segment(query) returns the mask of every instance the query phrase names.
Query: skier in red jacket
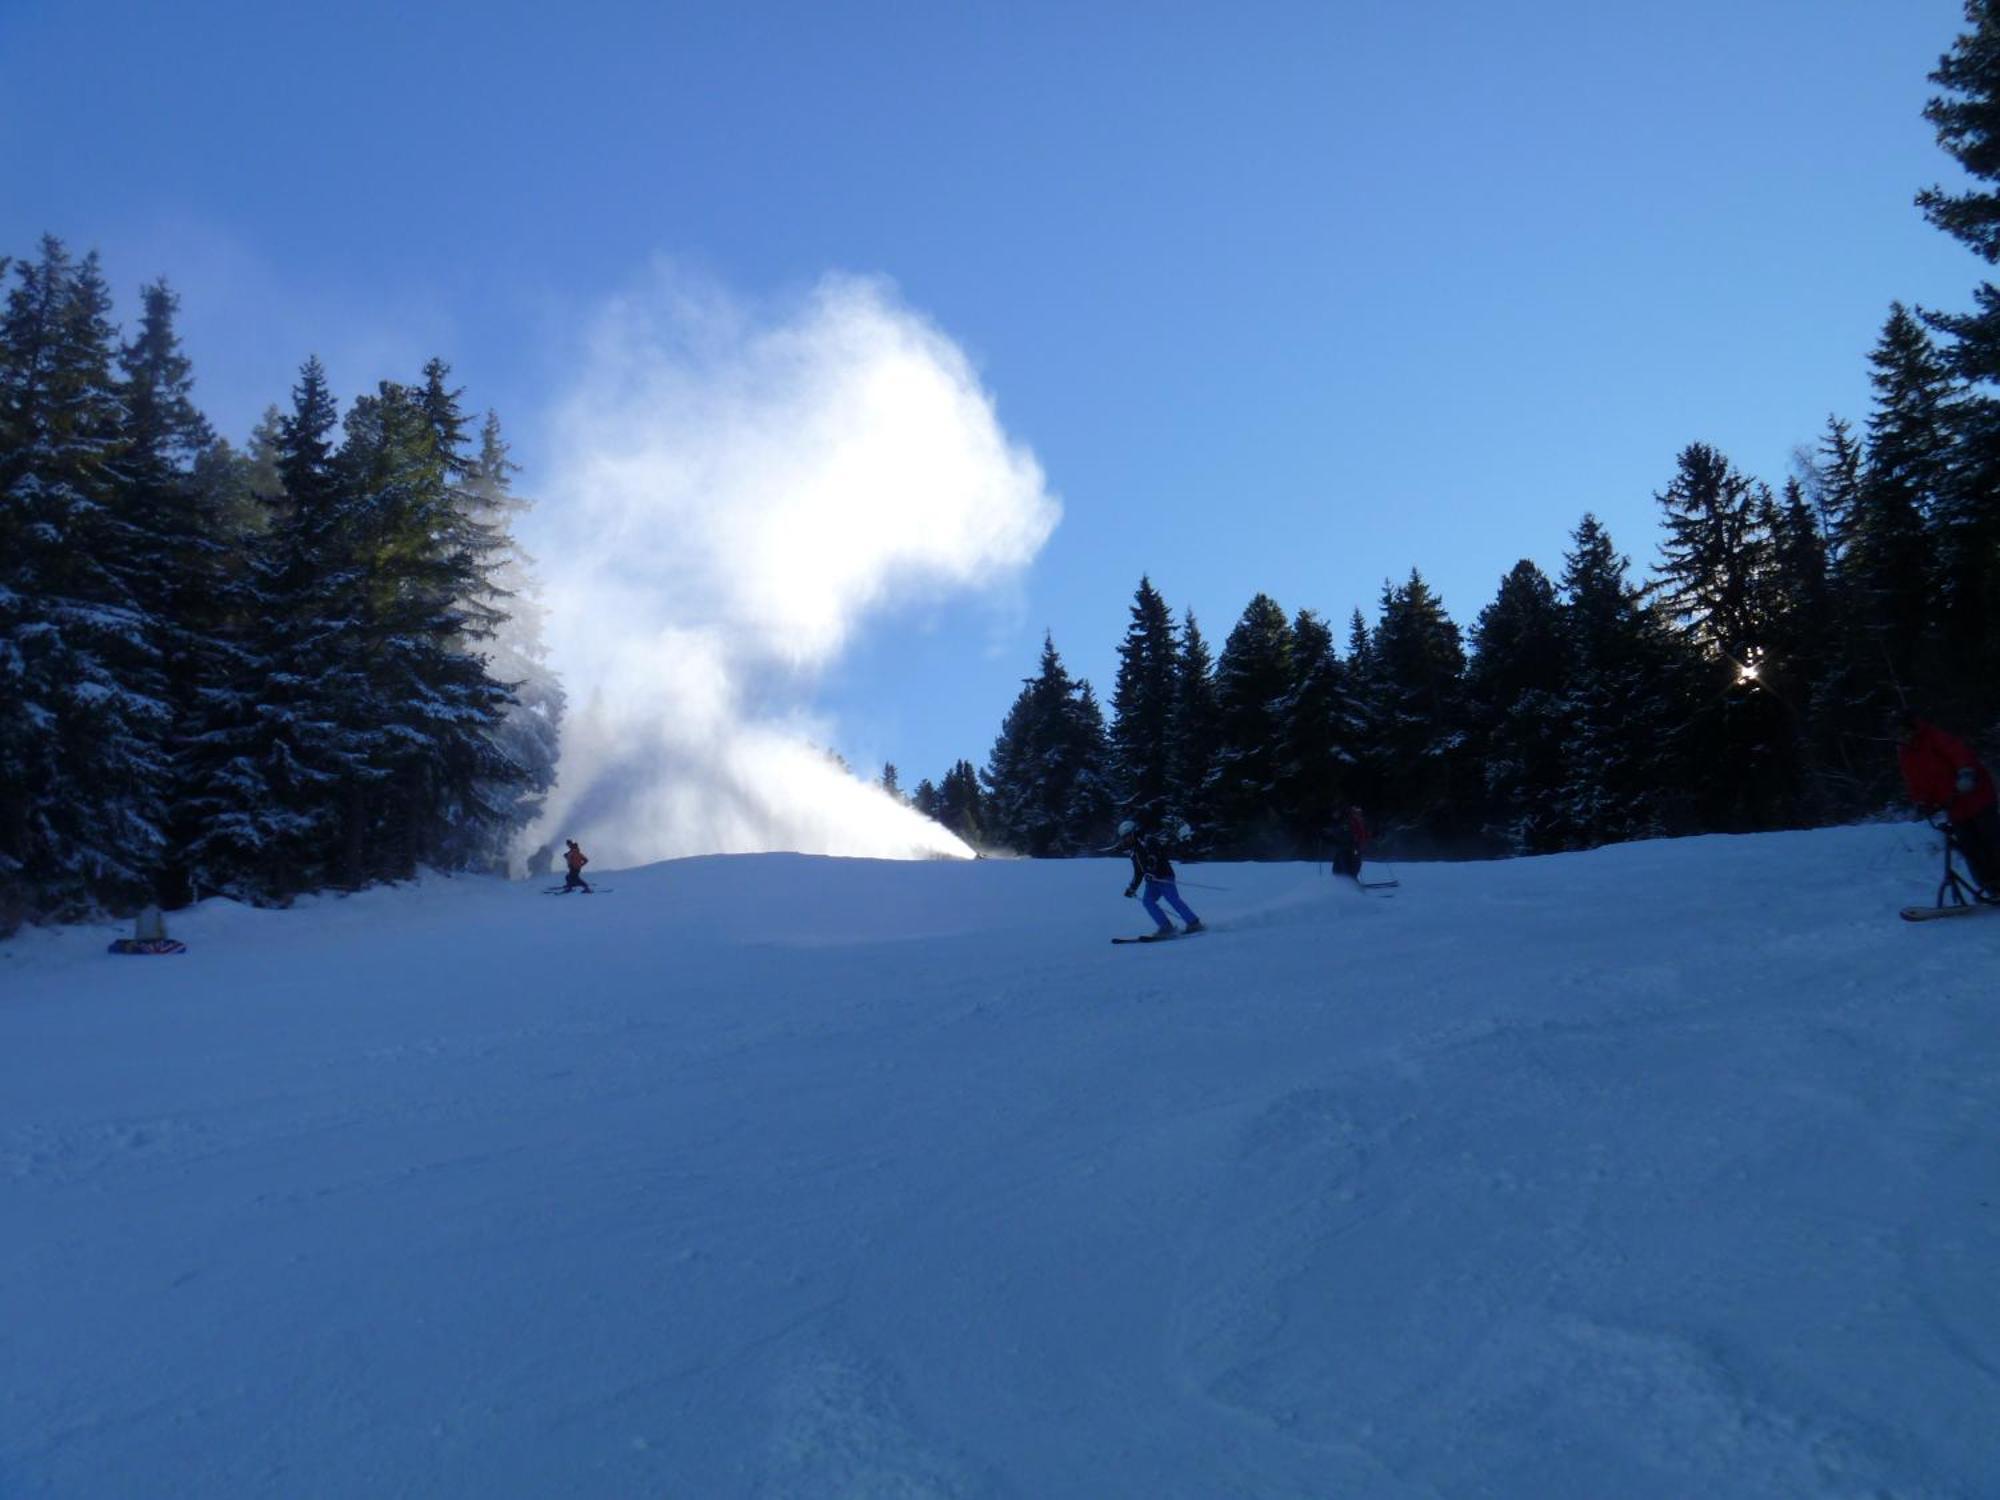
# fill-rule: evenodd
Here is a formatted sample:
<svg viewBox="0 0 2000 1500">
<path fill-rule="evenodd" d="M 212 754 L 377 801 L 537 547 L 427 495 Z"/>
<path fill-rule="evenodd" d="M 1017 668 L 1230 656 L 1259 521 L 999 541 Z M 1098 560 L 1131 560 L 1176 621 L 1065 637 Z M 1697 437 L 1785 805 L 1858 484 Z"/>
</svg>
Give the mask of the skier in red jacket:
<svg viewBox="0 0 2000 1500">
<path fill-rule="evenodd" d="M 566 892 L 580 888 L 586 893 L 591 893 L 591 887 L 582 875 L 582 869 L 590 861 L 574 839 L 566 840 L 565 862 L 568 874 L 562 891 Z"/>
<path fill-rule="evenodd" d="M 1359 882 L 1364 850 L 1372 839 L 1359 807 L 1350 805 L 1342 816 L 1337 818 L 1332 836 L 1333 849 L 1331 862 L 1333 874 L 1349 876 Z"/>
<path fill-rule="evenodd" d="M 1895 717 L 1900 739 L 1898 757 L 1900 770 L 1913 801 L 1925 817 L 1942 812 L 1975 880 L 1988 894 L 2000 893 L 2000 809 L 1992 776 L 1963 741 L 1905 709 Z"/>
</svg>

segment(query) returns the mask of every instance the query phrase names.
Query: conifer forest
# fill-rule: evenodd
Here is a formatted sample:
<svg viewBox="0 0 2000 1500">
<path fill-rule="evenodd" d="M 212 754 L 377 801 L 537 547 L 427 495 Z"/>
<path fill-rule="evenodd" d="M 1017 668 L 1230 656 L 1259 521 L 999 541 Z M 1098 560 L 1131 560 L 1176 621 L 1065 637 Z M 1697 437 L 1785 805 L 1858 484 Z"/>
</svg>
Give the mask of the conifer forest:
<svg viewBox="0 0 2000 1500">
<path fill-rule="evenodd" d="M 1915 210 L 1969 251 L 1967 309 L 1888 305 L 1868 362 L 1871 409 L 1830 415 L 1785 475 L 1751 475 L 1696 434 L 1660 464 L 1656 536 L 1613 538 L 1580 496 L 1575 529 L 1513 565 L 1469 625 L 1455 622 L 1409 558 L 1365 608 L 1288 607 L 1261 592 L 1219 631 L 1142 577 L 1130 599 L 1108 702 L 1047 641 L 980 764 L 967 757 L 907 791 L 890 765 L 881 784 L 982 850 L 1046 858 L 1101 851 L 1123 817 L 1188 828 L 1183 852 L 1214 857 L 1314 857 L 1349 804 L 1361 806 L 1389 852 L 1468 856 L 1570 851 L 1643 836 L 1803 827 L 1881 814 L 1897 797 L 1890 715 L 1903 705 L 2000 751 L 2000 289 L 1977 273 L 2000 258 L 2000 7 L 1974 0 L 1925 110 L 1959 185 L 1915 192 Z M 565 699 L 546 652 L 535 564 L 515 536 L 526 509 L 498 416 L 470 412 L 441 359 L 340 406 L 315 358 L 239 447 L 204 417 L 165 281 L 118 310 L 99 261 L 52 234 L 0 264 L 0 929 L 219 895 L 265 905 L 443 870 L 503 870 L 555 781 Z"/>
</svg>

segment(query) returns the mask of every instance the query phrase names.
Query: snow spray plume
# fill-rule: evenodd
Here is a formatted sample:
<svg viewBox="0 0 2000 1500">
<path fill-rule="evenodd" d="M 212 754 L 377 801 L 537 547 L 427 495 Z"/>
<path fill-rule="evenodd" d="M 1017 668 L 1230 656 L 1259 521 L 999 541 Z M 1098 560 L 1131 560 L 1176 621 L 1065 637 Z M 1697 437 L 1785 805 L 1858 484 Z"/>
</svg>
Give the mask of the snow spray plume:
<svg viewBox="0 0 2000 1500">
<path fill-rule="evenodd" d="M 601 868 L 694 853 L 778 849 L 884 857 L 970 853 L 958 838 L 855 777 L 810 743 L 817 731 L 799 705 L 813 674 L 834 661 L 872 610 L 1002 583 L 1029 564 L 1061 513 L 1031 453 L 1009 441 L 963 352 L 879 281 L 831 277 L 782 317 L 758 317 L 721 294 L 662 273 L 646 296 L 619 300 L 597 323 L 587 374 L 558 409 L 551 497 L 536 548 L 545 561 L 551 644 L 572 702 L 557 788 L 525 847 L 575 835 Z"/>
</svg>

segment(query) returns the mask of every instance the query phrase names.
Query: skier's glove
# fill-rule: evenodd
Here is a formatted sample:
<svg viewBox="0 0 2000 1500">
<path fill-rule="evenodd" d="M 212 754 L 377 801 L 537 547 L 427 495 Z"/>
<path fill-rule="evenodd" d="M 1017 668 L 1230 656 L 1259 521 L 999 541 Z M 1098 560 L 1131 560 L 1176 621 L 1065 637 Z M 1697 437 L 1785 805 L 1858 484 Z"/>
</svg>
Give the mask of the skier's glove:
<svg viewBox="0 0 2000 1500">
<path fill-rule="evenodd" d="M 1975 773 L 1971 767 L 1964 767 L 1958 770 L 1956 781 L 1956 791 L 1960 794 L 1969 794 L 1975 789 Z"/>
<path fill-rule="evenodd" d="M 1136 894 L 1136 884 L 1134 885 L 1129 885 L 1123 893 L 1126 898 L 1133 898 Z"/>
</svg>

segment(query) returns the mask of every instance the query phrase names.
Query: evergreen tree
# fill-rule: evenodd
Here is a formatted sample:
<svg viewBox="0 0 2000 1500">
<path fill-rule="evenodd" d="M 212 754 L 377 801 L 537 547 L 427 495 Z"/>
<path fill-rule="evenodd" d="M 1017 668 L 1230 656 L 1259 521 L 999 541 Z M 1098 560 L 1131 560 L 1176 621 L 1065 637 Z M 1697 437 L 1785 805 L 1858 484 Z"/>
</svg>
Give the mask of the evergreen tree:
<svg viewBox="0 0 2000 1500">
<path fill-rule="evenodd" d="M 1290 837 L 1279 798 L 1287 764 L 1286 703 L 1294 684 L 1292 629 L 1281 607 L 1267 595 L 1258 593 L 1247 606 L 1225 642 L 1215 672 L 1218 748 L 1208 782 L 1220 838 L 1225 845 L 1247 854 L 1288 850 Z"/>
<path fill-rule="evenodd" d="M 1209 791 L 1219 743 L 1219 714 L 1212 656 L 1191 609 L 1183 617 L 1177 661 L 1174 705 L 1169 727 L 1169 784 L 1171 791 L 1164 822 L 1185 822 L 1192 830 L 1191 851 L 1207 851 L 1216 846 L 1215 812 Z"/>
<path fill-rule="evenodd" d="M 1485 829 L 1512 853 L 1540 853 L 1562 848 L 1566 830 L 1561 810 L 1570 733 L 1565 710 L 1571 686 L 1567 630 L 1555 586 L 1533 562 L 1523 559 L 1503 578 L 1495 598 L 1482 612 L 1472 631 L 1473 655 L 1467 671 L 1466 690 L 1473 754 L 1482 771 Z"/>
<path fill-rule="evenodd" d="M 1109 749 L 1101 712 L 1088 682 L 1070 678 L 1050 638 L 1046 636 L 1038 674 L 1028 679 L 1003 723 L 984 774 L 989 831 L 1009 846 L 1033 857 L 1068 856 L 1101 845 L 1106 839 L 1113 796 L 1107 773 Z"/>
<path fill-rule="evenodd" d="M 2000 706 L 2000 516 L 2000 401 L 1993 392 L 2000 379 L 2000 289 L 1988 280 L 1975 287 L 1973 312 L 1931 319 L 1952 337 L 1949 366 L 1968 387 L 1953 407 L 1952 470 L 1932 512 L 1940 553 L 1943 629 L 1953 684 L 1967 711 L 1990 715 Z M 1928 219 L 1993 265 L 2000 255 L 2000 77 L 2000 5 L 1993 0 L 1965 0 L 1966 30 L 1929 77 L 1942 91 L 1928 102 L 1924 115 L 1936 127 L 1938 141 L 1973 180 L 1961 193 L 1929 188 L 1916 199 Z"/>
<path fill-rule="evenodd" d="M 1144 823 L 1157 823 L 1167 815 L 1173 789 L 1173 722 L 1178 694 L 1179 646 L 1170 611 L 1147 577 L 1142 578 L 1134 597 L 1125 638 L 1118 648 L 1119 664 L 1113 698 L 1114 719 L 1111 734 L 1111 765 L 1121 811 Z"/>
<path fill-rule="evenodd" d="M 120 469 L 125 509 L 145 541 L 146 559 L 133 575 L 132 592 L 147 613 L 164 666 L 162 695 L 172 722 L 167 737 L 173 774 L 167 814 L 167 851 L 158 882 L 158 898 L 169 908 L 185 905 L 196 896 L 184 855 L 197 835 L 206 807 L 193 788 L 202 777 L 203 739 L 212 725 L 240 711 L 232 699 L 243 675 L 227 631 L 244 606 L 235 599 L 231 563 L 237 552 L 223 526 L 222 494 L 202 483 L 227 483 L 227 466 L 200 467 L 216 445 L 214 432 L 192 400 L 193 373 L 173 324 L 179 301 L 162 281 L 143 287 L 140 330 L 120 351 L 120 392 L 125 418 Z"/>
<path fill-rule="evenodd" d="M 897 769 L 893 762 L 885 762 L 878 783 L 882 791 L 894 801 L 903 802 L 904 798 L 899 785 Z"/>
<path fill-rule="evenodd" d="M 1763 526 L 1768 515 L 1765 489 L 1739 472 L 1715 448 L 1692 443 L 1679 454 L 1677 474 L 1665 492 L 1656 495 L 1666 529 L 1654 592 L 1687 640 L 1708 657 L 1725 658 L 1740 670 L 1762 649 L 1761 580 L 1768 563 L 1769 537 Z"/>
<path fill-rule="evenodd" d="M 163 748 L 169 724 L 155 621 L 133 587 L 147 564 L 146 536 L 128 509 L 121 489 L 125 412 L 116 378 L 109 296 L 94 254 L 77 263 L 53 236 L 44 238 L 39 259 L 19 262 L 0 324 L 0 915 L 78 915 L 99 903 L 128 904 L 148 895 L 165 848 L 164 821 L 169 771 Z"/>
<path fill-rule="evenodd" d="M 1858 607 L 1866 647 L 1877 670 L 1869 675 L 1878 686 L 1868 696 L 1877 711 L 1915 681 L 1925 658 L 1936 586 L 1942 583 L 1947 600 L 1952 598 L 1951 570 L 1965 561 L 1948 539 L 1953 530 L 1949 456 L 1953 384 L 1924 328 L 1897 303 L 1869 360 L 1876 399 L 1869 421 L 1865 462 L 1843 559 L 1843 583 Z M 1937 576 L 1932 528 L 1944 533 L 1945 577 Z"/>
<path fill-rule="evenodd" d="M 912 797 L 912 807 L 922 815 L 935 821 L 941 821 L 939 810 L 939 789 L 927 778 L 923 778 L 919 783 Z"/>
<path fill-rule="evenodd" d="M 1415 568 L 1404 586 L 1384 586 L 1380 620 L 1371 642 L 1380 691 L 1379 743 L 1386 817 L 1439 843 L 1456 839 L 1473 825 L 1466 815 L 1469 786 L 1463 693 L 1465 662 L 1461 633 Z"/>
<path fill-rule="evenodd" d="M 510 481 L 519 468 L 510 459 L 497 416 L 489 411 L 481 428 L 479 453 L 466 476 L 462 502 L 472 516 L 470 557 L 486 578 L 480 627 L 492 629 L 486 648 L 488 676 L 507 687 L 513 695 L 493 735 L 495 747 L 506 762 L 520 770 L 509 786 L 484 788 L 484 796 L 501 811 L 499 817 L 485 827 L 473 864 L 504 866 L 509 846 L 538 816 L 555 778 L 567 695 L 549 662 L 543 633 L 546 615 L 534 558 L 519 541 L 515 527 L 534 505 L 514 492 Z"/>
<path fill-rule="evenodd" d="M 340 416 L 318 359 L 308 359 L 294 388 L 292 410 L 277 422 L 270 458 L 282 490 L 266 500 L 266 519 L 245 544 L 251 563 L 236 592 L 246 605 L 237 634 L 233 688 L 195 746 L 187 793 L 195 831 L 186 854 L 193 885 L 251 901 L 282 900 L 341 878 L 361 884 L 358 806 L 387 744 L 375 720 L 359 606 L 363 575 L 357 519 L 343 498 L 331 443 Z M 353 846 L 343 844 L 352 815 Z"/>
<path fill-rule="evenodd" d="M 1686 720 L 1685 659 L 1662 616 L 1629 581 L 1629 565 L 1595 515 L 1586 514 L 1572 535 L 1562 582 L 1570 680 L 1564 707 L 1566 775 L 1553 838 L 1563 847 L 1582 848 L 1683 830 L 1687 823 L 1676 811 L 1684 781 Z"/>
<path fill-rule="evenodd" d="M 1851 425 L 1839 417 L 1830 415 L 1816 453 L 1805 466 L 1804 481 L 1824 538 L 1829 565 L 1838 565 L 1850 540 L 1856 517 L 1864 454 L 1861 443 L 1854 438 Z"/>
<path fill-rule="evenodd" d="M 1330 628 L 1314 611 L 1301 609 L 1290 628 L 1292 680 L 1281 710 L 1285 747 L 1275 799 L 1294 851 L 1318 851 L 1348 800 L 1348 775 L 1355 737 L 1354 708 Z"/>
<path fill-rule="evenodd" d="M 1351 728 L 1346 770 L 1347 801 L 1368 810 L 1375 821 L 1381 820 L 1385 762 L 1384 735 L 1387 697 L 1371 632 L 1362 611 L 1356 607 L 1350 614 L 1347 655 L 1344 665 L 1350 708 Z"/>
<path fill-rule="evenodd" d="M 360 604 L 368 690 L 386 749 L 374 767 L 380 780 L 348 810 L 361 824 L 347 832 L 350 878 L 408 879 L 422 863 L 458 868 L 476 849 L 481 830 L 506 819 L 496 790 L 518 784 L 523 772 L 495 746 L 494 734 L 512 697 L 469 648 L 489 633 L 497 613 L 474 602 L 490 595 L 491 535 L 471 515 L 455 479 L 468 468 L 450 446 L 462 428 L 452 392 L 440 408 L 440 367 L 433 361 L 423 393 L 387 381 L 349 410 L 339 464 L 345 496 L 355 518 L 363 570 Z M 367 852 L 355 869 L 356 838 Z"/>
<path fill-rule="evenodd" d="M 946 774 L 940 786 L 933 794 L 934 808 L 928 815 L 976 849 L 983 847 L 988 839 L 986 803 L 978 774 L 968 760 L 960 759 Z M 919 787 L 919 796 L 928 782 Z"/>
<path fill-rule="evenodd" d="M 1698 803 L 1703 826 L 1739 832 L 1786 825 L 1799 817 L 1803 775 L 1798 722 L 1782 699 L 1765 687 L 1762 679 L 1772 643 L 1773 522 L 1777 512 L 1768 488 L 1739 473 L 1716 449 L 1694 443 L 1680 453 L 1675 480 L 1659 496 L 1667 531 L 1654 590 L 1680 637 L 1699 662 L 1691 745 L 1696 763 L 1727 768 L 1727 774 L 1703 779 Z"/>
</svg>

